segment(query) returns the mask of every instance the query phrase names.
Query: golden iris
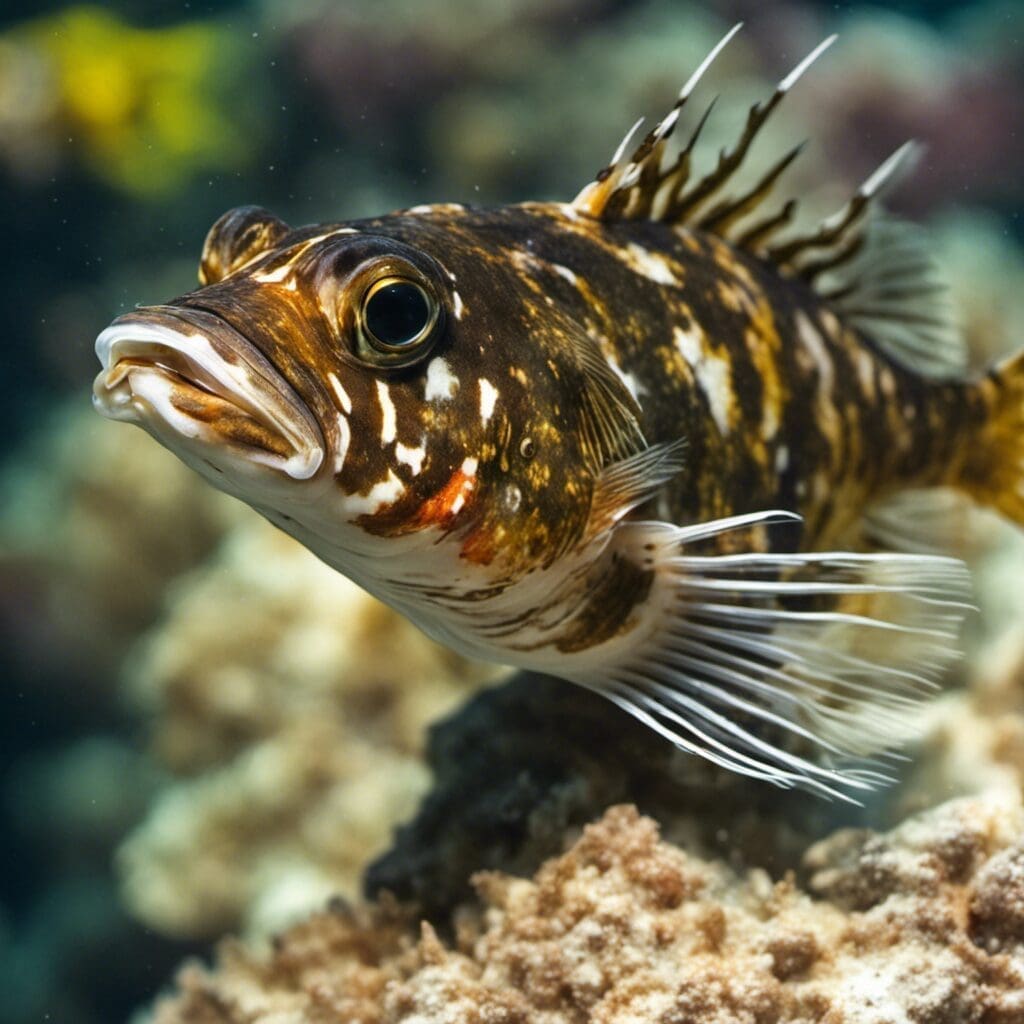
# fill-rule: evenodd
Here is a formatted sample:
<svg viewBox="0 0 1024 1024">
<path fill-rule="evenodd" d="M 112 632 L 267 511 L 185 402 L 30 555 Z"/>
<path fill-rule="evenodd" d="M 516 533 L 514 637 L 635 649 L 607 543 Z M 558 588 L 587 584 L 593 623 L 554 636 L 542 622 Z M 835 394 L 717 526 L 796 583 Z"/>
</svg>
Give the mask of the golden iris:
<svg viewBox="0 0 1024 1024">
<path fill-rule="evenodd" d="M 367 361 L 378 365 L 395 366 L 407 365 L 421 358 L 433 340 L 440 315 L 440 305 L 434 296 L 420 284 L 407 278 L 390 276 L 379 279 L 367 288 L 360 308 L 359 355 Z"/>
</svg>

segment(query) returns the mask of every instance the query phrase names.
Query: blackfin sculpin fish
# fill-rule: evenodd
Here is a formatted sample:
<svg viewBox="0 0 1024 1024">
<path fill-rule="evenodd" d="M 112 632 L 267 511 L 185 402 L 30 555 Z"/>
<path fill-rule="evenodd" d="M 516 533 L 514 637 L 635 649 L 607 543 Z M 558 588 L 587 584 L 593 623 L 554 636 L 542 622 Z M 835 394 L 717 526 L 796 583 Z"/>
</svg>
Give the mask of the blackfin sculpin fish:
<svg viewBox="0 0 1024 1024">
<path fill-rule="evenodd" d="M 215 486 L 240 499 L 438 640 L 468 655 L 550 673 L 600 692 L 682 748 L 749 776 L 849 797 L 885 778 L 875 757 L 912 731 L 920 702 L 953 654 L 967 591 L 966 570 L 957 559 L 915 549 L 909 528 L 922 511 L 884 522 L 873 511 L 902 491 L 952 487 L 1019 522 L 1024 520 L 1024 362 L 1017 357 L 972 380 L 927 248 L 915 231 L 881 215 L 874 200 L 911 152 L 903 146 L 833 216 L 808 230 L 794 226 L 795 201 L 774 205 L 770 196 L 796 149 L 738 188 L 736 180 L 763 125 L 830 38 L 751 109 L 741 135 L 706 174 L 697 175 L 690 160 L 705 118 L 697 118 L 687 143 L 669 148 L 697 83 L 734 28 L 687 82 L 670 113 L 632 149 L 627 141 L 572 203 L 531 202 L 494 209 L 429 204 L 370 219 L 294 228 L 262 208 L 226 212 L 210 230 L 201 257 L 199 288 L 163 305 L 134 309 L 99 334 L 95 405 L 104 415 L 140 425 Z"/>
</svg>

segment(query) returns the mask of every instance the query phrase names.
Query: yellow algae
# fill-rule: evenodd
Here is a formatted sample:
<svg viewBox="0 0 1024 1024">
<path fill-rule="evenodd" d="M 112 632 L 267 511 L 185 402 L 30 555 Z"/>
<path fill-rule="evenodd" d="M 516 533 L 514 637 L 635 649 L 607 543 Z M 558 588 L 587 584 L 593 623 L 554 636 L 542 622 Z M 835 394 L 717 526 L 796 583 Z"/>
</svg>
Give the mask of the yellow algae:
<svg viewBox="0 0 1024 1024">
<path fill-rule="evenodd" d="M 239 117 L 239 98 L 229 96 L 230 84 L 245 71 L 241 52 L 228 31 L 216 21 L 198 21 L 160 28 L 136 28 L 100 7 L 76 6 L 12 29 L 0 43 L 45 68 L 50 95 L 37 129 L 74 148 L 94 174 L 116 187 L 142 196 L 158 196 L 181 187 L 196 174 L 236 167 L 253 151 L 252 139 L 245 140 L 244 116 Z"/>
</svg>

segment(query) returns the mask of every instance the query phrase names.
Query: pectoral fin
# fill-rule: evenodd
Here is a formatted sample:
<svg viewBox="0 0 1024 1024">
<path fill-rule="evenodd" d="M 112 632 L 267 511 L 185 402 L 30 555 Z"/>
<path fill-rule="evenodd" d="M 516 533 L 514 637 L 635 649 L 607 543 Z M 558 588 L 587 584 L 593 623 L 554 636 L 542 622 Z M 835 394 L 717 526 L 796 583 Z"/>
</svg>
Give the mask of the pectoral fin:
<svg viewBox="0 0 1024 1024">
<path fill-rule="evenodd" d="M 787 787 L 800 786 L 850 801 L 849 790 L 867 791 L 888 778 L 866 759 L 889 750 L 914 735 L 920 720 L 919 709 L 957 653 L 957 636 L 967 604 L 969 577 L 961 561 L 931 555 L 850 553 L 745 553 L 705 557 L 688 553 L 695 542 L 717 534 L 795 517 L 787 513 L 767 512 L 683 528 L 656 522 L 623 523 L 615 530 L 614 550 L 653 573 L 653 582 L 633 630 L 592 651 L 587 670 L 573 673 L 574 680 L 601 692 L 673 743 L 731 770 Z"/>
</svg>

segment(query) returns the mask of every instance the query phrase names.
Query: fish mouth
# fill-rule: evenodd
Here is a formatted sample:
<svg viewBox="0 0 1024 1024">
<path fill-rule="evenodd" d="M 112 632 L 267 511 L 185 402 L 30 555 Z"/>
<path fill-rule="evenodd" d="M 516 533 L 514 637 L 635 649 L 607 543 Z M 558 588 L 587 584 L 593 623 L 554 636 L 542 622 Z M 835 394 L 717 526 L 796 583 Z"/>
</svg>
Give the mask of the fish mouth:
<svg viewBox="0 0 1024 1024">
<path fill-rule="evenodd" d="M 203 310 L 172 307 L 146 307 L 118 318 L 97 337 L 95 348 L 102 367 L 93 385 L 93 404 L 101 414 L 111 419 L 137 423 L 177 453 L 192 452 L 204 465 L 222 471 L 224 463 L 265 466 L 300 481 L 314 477 L 324 460 L 325 440 L 314 418 L 292 387 L 252 343 L 220 317 Z"/>
</svg>

